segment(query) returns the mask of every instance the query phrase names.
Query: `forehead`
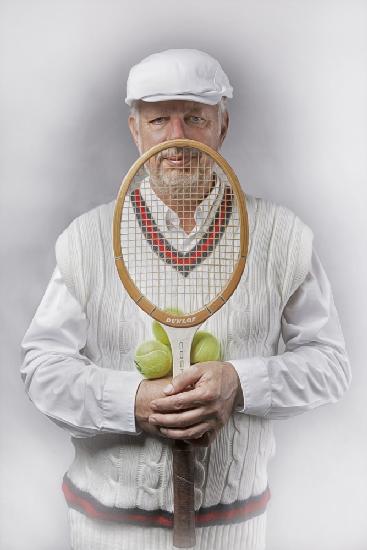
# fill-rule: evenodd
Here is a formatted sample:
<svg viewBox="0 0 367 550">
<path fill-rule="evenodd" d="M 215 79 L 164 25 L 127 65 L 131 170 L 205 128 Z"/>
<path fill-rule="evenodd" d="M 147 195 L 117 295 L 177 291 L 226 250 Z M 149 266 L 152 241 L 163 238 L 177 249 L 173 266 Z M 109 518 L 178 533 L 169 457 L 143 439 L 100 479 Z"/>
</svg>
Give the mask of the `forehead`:
<svg viewBox="0 0 367 550">
<path fill-rule="evenodd" d="M 212 115 L 216 115 L 218 112 L 218 105 L 209 105 L 193 101 L 181 100 L 167 100 L 169 101 L 149 102 L 139 101 L 139 112 L 144 116 L 149 116 L 158 113 L 172 114 L 177 113 L 177 114 L 194 113 L 206 114 L 207 116 Z"/>
</svg>

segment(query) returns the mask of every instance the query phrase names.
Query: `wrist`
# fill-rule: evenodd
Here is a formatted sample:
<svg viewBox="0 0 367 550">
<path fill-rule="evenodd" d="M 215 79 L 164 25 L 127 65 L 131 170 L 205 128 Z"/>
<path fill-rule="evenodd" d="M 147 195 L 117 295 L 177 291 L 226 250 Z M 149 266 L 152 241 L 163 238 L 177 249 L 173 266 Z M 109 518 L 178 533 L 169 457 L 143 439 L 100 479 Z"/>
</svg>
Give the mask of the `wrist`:
<svg viewBox="0 0 367 550">
<path fill-rule="evenodd" d="M 236 396 L 234 404 L 234 408 L 237 409 L 243 410 L 244 408 L 244 399 L 243 392 L 240 382 L 238 387 Z"/>
<path fill-rule="evenodd" d="M 235 375 L 235 378 L 237 387 L 233 405 L 233 410 L 237 409 L 241 409 L 241 411 L 244 407 L 244 397 L 242 388 L 239 376 L 237 371 L 233 365 L 233 364 L 229 362 L 225 362 L 226 365 L 230 367 L 233 371 Z"/>
<path fill-rule="evenodd" d="M 135 415 L 135 420 L 138 425 L 142 429 L 141 424 L 144 424 L 144 422 L 148 422 L 149 412 L 147 409 L 145 402 L 146 401 L 145 396 L 145 386 L 147 381 L 144 378 L 140 383 L 137 389 L 135 397 L 135 407 L 134 411 Z"/>
</svg>

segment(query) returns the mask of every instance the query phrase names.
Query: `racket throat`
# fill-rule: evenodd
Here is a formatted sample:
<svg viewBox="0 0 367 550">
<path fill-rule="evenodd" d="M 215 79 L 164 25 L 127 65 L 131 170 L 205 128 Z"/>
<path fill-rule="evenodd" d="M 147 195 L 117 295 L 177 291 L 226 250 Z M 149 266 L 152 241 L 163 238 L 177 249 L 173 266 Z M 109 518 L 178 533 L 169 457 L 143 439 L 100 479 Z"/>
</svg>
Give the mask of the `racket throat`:
<svg viewBox="0 0 367 550">
<path fill-rule="evenodd" d="M 169 338 L 171 345 L 173 361 L 173 377 L 183 373 L 185 369 L 190 368 L 190 355 L 192 342 L 195 334 L 201 325 L 191 327 L 175 327 L 165 326 L 165 330 Z"/>
</svg>

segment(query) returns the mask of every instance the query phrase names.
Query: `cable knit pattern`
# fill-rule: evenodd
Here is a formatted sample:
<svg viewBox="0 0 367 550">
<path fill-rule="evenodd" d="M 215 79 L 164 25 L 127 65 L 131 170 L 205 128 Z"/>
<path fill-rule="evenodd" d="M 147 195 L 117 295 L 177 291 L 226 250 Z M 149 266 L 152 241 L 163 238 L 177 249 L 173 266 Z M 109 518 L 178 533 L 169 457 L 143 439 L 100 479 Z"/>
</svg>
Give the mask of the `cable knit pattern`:
<svg viewBox="0 0 367 550">
<path fill-rule="evenodd" d="M 264 200 L 247 196 L 250 231 L 250 247 L 245 271 L 233 296 L 203 327 L 219 337 L 224 360 L 277 354 L 281 327 L 281 313 L 288 299 L 303 281 L 310 266 L 312 246 L 312 232 L 291 211 Z M 84 353 L 100 367 L 130 371 L 135 369 L 133 358 L 136 345 L 151 337 L 151 319 L 129 298 L 120 281 L 115 267 L 112 245 L 112 222 L 114 203 L 98 207 L 74 220 L 59 238 L 56 245 L 57 262 L 69 289 L 82 305 L 89 321 L 88 333 Z M 68 475 L 75 485 L 105 505 L 124 508 L 161 509 L 172 512 L 172 459 L 170 446 L 163 440 L 142 434 L 138 436 L 103 434 L 97 437 L 73 439 L 76 455 Z M 210 447 L 197 449 L 195 460 L 195 509 L 245 499 L 263 492 L 267 486 L 267 464 L 274 451 L 272 427 L 268 419 L 235 412 Z M 263 534 L 258 530 L 265 518 L 248 520 L 241 528 L 242 538 L 235 541 L 239 526 L 218 526 L 202 529 L 197 548 L 263 549 Z M 75 529 L 85 529 L 85 541 L 74 544 L 77 549 L 126 548 L 121 545 L 93 543 L 93 521 L 72 510 L 71 516 Z M 159 534 L 162 529 L 148 529 L 155 538 L 158 550 L 169 550 L 171 543 L 167 534 Z M 130 539 L 145 550 L 154 550 L 153 542 L 144 547 L 139 534 Z M 217 545 L 205 546 L 203 541 L 209 536 L 206 531 L 216 534 Z M 115 527 L 106 527 L 106 537 L 115 538 Z M 223 546 L 218 545 L 225 531 L 229 538 Z M 245 539 L 252 542 L 243 546 Z"/>
</svg>

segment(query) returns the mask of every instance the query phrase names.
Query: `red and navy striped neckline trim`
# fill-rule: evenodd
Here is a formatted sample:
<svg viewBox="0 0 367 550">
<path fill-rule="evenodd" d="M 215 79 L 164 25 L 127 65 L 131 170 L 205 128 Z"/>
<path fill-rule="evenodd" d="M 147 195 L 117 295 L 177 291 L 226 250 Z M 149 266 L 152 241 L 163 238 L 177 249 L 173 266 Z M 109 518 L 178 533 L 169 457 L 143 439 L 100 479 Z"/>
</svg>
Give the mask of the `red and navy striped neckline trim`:
<svg viewBox="0 0 367 550">
<path fill-rule="evenodd" d="M 103 504 L 88 493 L 77 488 L 65 474 L 62 488 L 69 507 L 75 509 L 93 519 L 98 520 L 117 522 L 146 527 L 154 527 L 173 528 L 173 513 L 160 509 L 152 510 L 144 510 L 140 508 L 126 508 L 110 507 Z M 229 504 L 220 503 L 213 506 L 200 508 L 195 514 L 195 523 L 198 528 L 207 526 L 240 523 L 260 515 L 265 512 L 270 496 L 270 491 L 268 487 L 261 494 L 250 497 L 244 500 L 238 500 Z"/>
<path fill-rule="evenodd" d="M 224 190 L 223 197 L 211 224 L 207 232 L 193 248 L 184 253 L 179 251 L 170 244 L 159 229 L 139 189 L 132 191 L 130 195 L 135 214 L 143 234 L 153 250 L 163 260 L 175 269 L 179 271 L 186 277 L 196 267 L 209 256 L 214 249 L 221 238 L 229 222 L 232 213 L 233 205 L 233 195 L 230 188 L 227 185 Z"/>
</svg>

